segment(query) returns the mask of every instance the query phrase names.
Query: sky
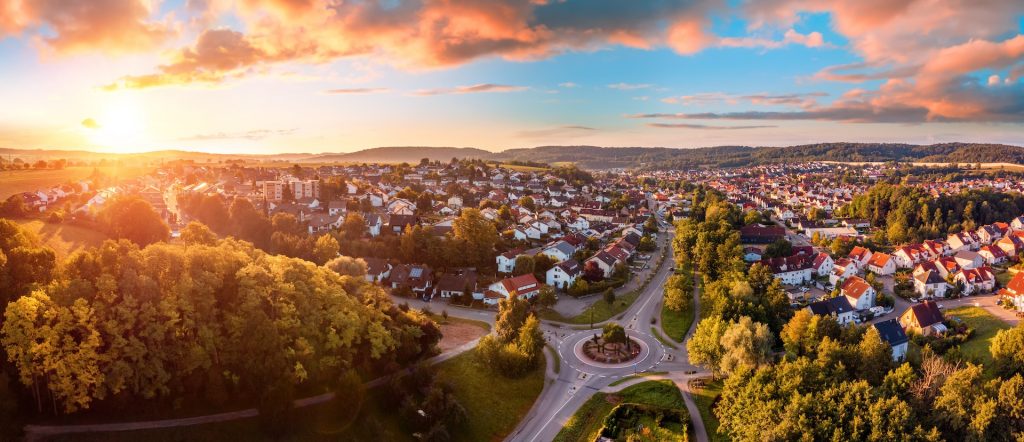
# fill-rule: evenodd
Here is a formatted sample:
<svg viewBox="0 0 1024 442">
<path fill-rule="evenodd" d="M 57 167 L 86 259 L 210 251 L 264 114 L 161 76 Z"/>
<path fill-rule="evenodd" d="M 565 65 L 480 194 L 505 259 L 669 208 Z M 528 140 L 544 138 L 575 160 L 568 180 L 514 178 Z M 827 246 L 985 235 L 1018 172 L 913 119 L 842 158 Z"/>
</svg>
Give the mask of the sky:
<svg viewBox="0 0 1024 442">
<path fill-rule="evenodd" d="M 421 0 L 0 0 L 0 147 L 132 152 L 175 149 L 230 153 L 345 152 L 380 146 L 457 146 L 499 150 L 548 145 L 655 146 L 684 148 L 723 145 L 775 146 L 838 141 L 932 143 L 958 141 L 1024 145 L 1024 3 L 1017 0 Z"/>
</svg>

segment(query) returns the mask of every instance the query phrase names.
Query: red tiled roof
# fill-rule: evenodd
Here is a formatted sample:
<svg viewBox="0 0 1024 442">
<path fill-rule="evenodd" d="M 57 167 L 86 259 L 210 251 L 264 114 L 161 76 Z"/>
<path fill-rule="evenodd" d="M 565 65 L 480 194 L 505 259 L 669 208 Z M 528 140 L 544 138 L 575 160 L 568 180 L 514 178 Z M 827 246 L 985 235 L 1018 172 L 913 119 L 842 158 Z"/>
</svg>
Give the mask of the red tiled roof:
<svg viewBox="0 0 1024 442">
<path fill-rule="evenodd" d="M 842 295 L 856 299 L 860 299 L 871 287 L 865 280 L 857 276 L 851 276 L 844 281 L 841 288 Z"/>
</svg>

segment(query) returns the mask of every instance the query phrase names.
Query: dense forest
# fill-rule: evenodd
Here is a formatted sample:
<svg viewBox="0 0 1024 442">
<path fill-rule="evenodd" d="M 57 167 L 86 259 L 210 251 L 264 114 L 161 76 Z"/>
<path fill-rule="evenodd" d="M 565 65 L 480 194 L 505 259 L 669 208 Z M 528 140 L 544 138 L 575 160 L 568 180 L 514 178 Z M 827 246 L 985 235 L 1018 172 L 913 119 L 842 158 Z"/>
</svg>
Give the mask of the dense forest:
<svg viewBox="0 0 1024 442">
<path fill-rule="evenodd" d="M 838 210 L 838 215 L 869 219 L 874 227 L 880 227 L 873 239 L 877 243 L 899 244 L 937 238 L 966 229 L 972 230 L 980 226 L 999 221 L 1007 222 L 1024 212 L 1024 194 L 999 192 L 986 189 L 974 189 L 951 195 L 932 196 L 921 188 L 901 185 L 877 184 L 865 193 L 856 196 L 851 203 Z"/>
<path fill-rule="evenodd" d="M 35 238 L 12 221 L 0 219 L 0 282 L 6 305 L 0 336 L 4 354 L 0 375 L 0 407 L 21 409 L 22 413 L 65 414 L 90 409 L 103 414 L 133 412 L 142 401 L 167 407 L 184 402 L 211 407 L 254 405 L 261 409 L 261 418 L 272 428 L 297 396 L 335 389 L 354 379 L 365 379 L 392 372 L 435 353 L 440 332 L 436 324 L 421 313 L 394 305 L 381 289 L 366 282 L 356 266 L 332 261 L 323 266 L 301 259 L 269 254 L 244 241 L 220 239 L 202 224 L 192 223 L 175 243 L 155 242 L 143 247 L 127 239 L 109 240 L 99 248 L 76 252 L 60 262 Z"/>
</svg>

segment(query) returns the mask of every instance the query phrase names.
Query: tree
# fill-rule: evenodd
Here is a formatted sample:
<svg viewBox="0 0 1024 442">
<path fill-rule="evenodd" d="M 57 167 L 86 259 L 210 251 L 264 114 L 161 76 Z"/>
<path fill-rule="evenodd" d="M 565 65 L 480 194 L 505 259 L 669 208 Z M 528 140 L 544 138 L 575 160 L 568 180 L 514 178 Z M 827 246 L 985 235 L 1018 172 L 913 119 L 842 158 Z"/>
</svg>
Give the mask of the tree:
<svg viewBox="0 0 1024 442">
<path fill-rule="evenodd" d="M 752 321 L 749 317 L 744 316 L 728 327 L 722 336 L 720 343 L 724 351 L 719 365 L 722 372 L 726 374 L 732 374 L 744 370 L 752 370 L 768 363 L 774 338 L 766 325 Z"/>
<path fill-rule="evenodd" d="M 217 238 L 216 234 L 205 225 L 199 222 L 193 221 L 180 231 L 180 239 L 187 244 L 212 245 L 216 242 Z"/>
<path fill-rule="evenodd" d="M 554 288 L 548 285 L 543 285 L 536 299 L 537 304 L 545 308 L 549 308 L 556 304 L 557 300 L 557 296 Z"/>
<path fill-rule="evenodd" d="M 368 229 L 364 218 L 359 212 L 350 212 L 346 217 L 343 223 L 342 228 L 346 238 L 350 240 L 355 240 L 361 238 L 366 234 Z"/>
<path fill-rule="evenodd" d="M 340 246 L 336 239 L 330 235 L 321 235 L 316 239 L 313 250 L 314 263 L 323 264 L 334 258 L 338 257 Z"/>
<path fill-rule="evenodd" d="M 628 342 L 628 338 L 624 329 L 622 326 L 616 323 L 608 323 L 603 327 L 602 334 L 602 341 L 605 343 L 615 344 L 614 343 L 624 344 Z"/>
<path fill-rule="evenodd" d="M 530 212 L 535 212 L 536 208 L 535 202 L 531 196 L 525 196 L 519 199 L 518 204 Z"/>
<path fill-rule="evenodd" d="M 519 297 L 511 297 L 499 300 L 499 310 L 495 324 L 495 335 L 498 337 L 501 344 L 505 344 L 513 342 L 518 336 L 519 330 L 525 322 L 529 313 L 529 304 L 526 300 Z"/>
<path fill-rule="evenodd" d="M 893 366 L 892 351 L 888 343 L 882 340 L 880 335 L 875 327 L 868 327 L 857 348 L 859 365 L 858 370 L 859 375 L 873 385 L 879 385 L 886 375 Z"/>
<path fill-rule="evenodd" d="M 715 378 L 718 374 L 721 361 L 724 353 L 721 342 L 722 338 L 729 327 L 729 323 L 723 320 L 718 316 L 711 316 L 703 319 L 699 322 L 694 334 L 686 343 L 690 364 L 701 366 L 711 370 Z"/>
<path fill-rule="evenodd" d="M 526 255 L 517 256 L 514 262 L 513 275 L 517 276 L 530 273 L 534 273 L 534 267 L 535 261 L 533 257 Z"/>
<path fill-rule="evenodd" d="M 609 287 L 604 292 L 602 296 L 603 300 L 609 305 L 613 304 L 616 298 L 613 288 Z"/>
<path fill-rule="evenodd" d="M 797 310 L 794 315 L 783 328 L 780 337 L 788 354 L 793 357 L 806 356 L 815 357 L 820 343 L 825 337 L 836 339 L 840 336 L 841 330 L 839 325 L 834 318 L 815 315 L 805 309 Z"/>
<path fill-rule="evenodd" d="M 452 222 L 454 238 L 465 243 L 465 254 L 467 262 L 479 267 L 483 267 L 493 264 L 494 247 L 498 240 L 498 234 L 494 224 L 485 218 L 478 209 L 467 208 Z"/>
<path fill-rule="evenodd" d="M 160 241 L 166 241 L 169 236 L 169 228 L 148 202 L 136 196 L 122 196 L 116 198 L 104 205 L 96 217 L 112 237 L 127 239 L 141 246 L 145 246 Z"/>
<path fill-rule="evenodd" d="M 693 301 L 692 290 L 693 292 L 693 278 L 691 272 L 683 272 L 685 273 L 670 276 L 665 285 L 664 302 L 664 306 L 670 310 L 678 312 L 691 308 Z"/>
<path fill-rule="evenodd" d="M 1024 324 L 1019 324 L 1015 327 L 1010 329 L 998 331 L 991 342 L 990 349 L 993 359 L 994 366 L 997 372 L 1005 377 L 1008 377 L 1014 374 L 1024 374 Z"/>
<path fill-rule="evenodd" d="M 785 257 L 793 255 L 793 248 L 791 243 L 783 238 L 770 244 L 765 248 L 763 256 L 767 258 L 778 257 Z"/>
<path fill-rule="evenodd" d="M 324 266 L 343 276 L 364 277 L 367 272 L 367 264 L 363 259 L 346 256 L 338 256 L 324 263 Z"/>
<path fill-rule="evenodd" d="M 535 314 L 530 314 L 519 331 L 519 335 L 517 339 L 517 346 L 520 352 L 526 355 L 531 362 L 534 368 L 542 356 L 542 352 L 545 342 L 542 331 L 540 328 L 540 323 Z"/>
</svg>

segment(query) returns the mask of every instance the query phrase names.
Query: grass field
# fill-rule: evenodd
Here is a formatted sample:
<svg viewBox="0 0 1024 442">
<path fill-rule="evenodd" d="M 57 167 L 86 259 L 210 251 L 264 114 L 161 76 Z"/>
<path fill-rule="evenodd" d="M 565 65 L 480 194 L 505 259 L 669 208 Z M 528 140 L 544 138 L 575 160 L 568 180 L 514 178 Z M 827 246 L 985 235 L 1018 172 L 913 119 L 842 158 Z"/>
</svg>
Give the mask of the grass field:
<svg viewBox="0 0 1024 442">
<path fill-rule="evenodd" d="M 708 382 L 701 388 L 692 388 L 694 399 L 698 408 L 708 434 L 709 441 L 729 441 L 728 437 L 718 434 L 717 430 L 720 424 L 718 418 L 713 414 L 712 409 L 714 402 L 721 394 L 723 384 L 721 380 Z"/>
<path fill-rule="evenodd" d="M 643 382 L 626 388 L 616 393 L 608 393 L 598 392 L 585 403 L 570 419 L 554 439 L 557 442 L 591 441 L 596 440 L 605 418 L 618 403 L 633 403 L 650 405 L 679 410 L 686 412 L 685 405 L 681 393 L 672 381 L 665 380 Z"/>
<path fill-rule="evenodd" d="M 676 342 L 682 342 L 690 328 L 694 320 L 694 315 L 693 300 L 691 297 L 690 301 L 682 311 L 678 312 L 669 309 L 662 305 L 661 312 L 661 326 L 668 338 Z"/>
<path fill-rule="evenodd" d="M 520 379 L 495 379 L 495 374 L 487 367 L 481 365 L 475 358 L 475 351 L 469 351 L 438 365 L 438 379 L 451 383 L 459 403 L 467 410 L 467 421 L 465 426 L 452 434 L 454 441 L 500 441 L 513 430 L 526 414 L 539 396 L 544 386 L 544 365 L 539 367 Z"/>
<path fill-rule="evenodd" d="M 47 223 L 40 220 L 20 219 L 15 221 L 23 228 L 33 233 L 47 246 L 53 249 L 60 259 L 76 251 L 100 245 L 107 238 L 106 234 L 90 229 L 72 225 Z"/>
<path fill-rule="evenodd" d="M 71 181 L 79 181 L 92 175 L 94 168 L 113 178 L 126 179 L 135 178 L 148 172 L 151 168 L 139 167 L 126 167 L 120 168 L 113 166 L 91 167 L 83 166 L 81 167 L 70 167 L 58 170 L 16 170 L 0 171 L 0 200 L 6 200 L 9 196 L 19 193 L 38 190 L 62 184 Z"/>
<path fill-rule="evenodd" d="M 946 312 L 946 318 L 955 316 L 964 321 L 974 329 L 974 333 L 968 341 L 961 345 L 961 350 L 966 356 L 980 360 L 987 368 L 993 364 L 989 349 L 992 339 L 999 330 L 1009 329 L 1010 325 L 990 314 L 983 308 L 971 306 L 953 308 Z"/>
</svg>

